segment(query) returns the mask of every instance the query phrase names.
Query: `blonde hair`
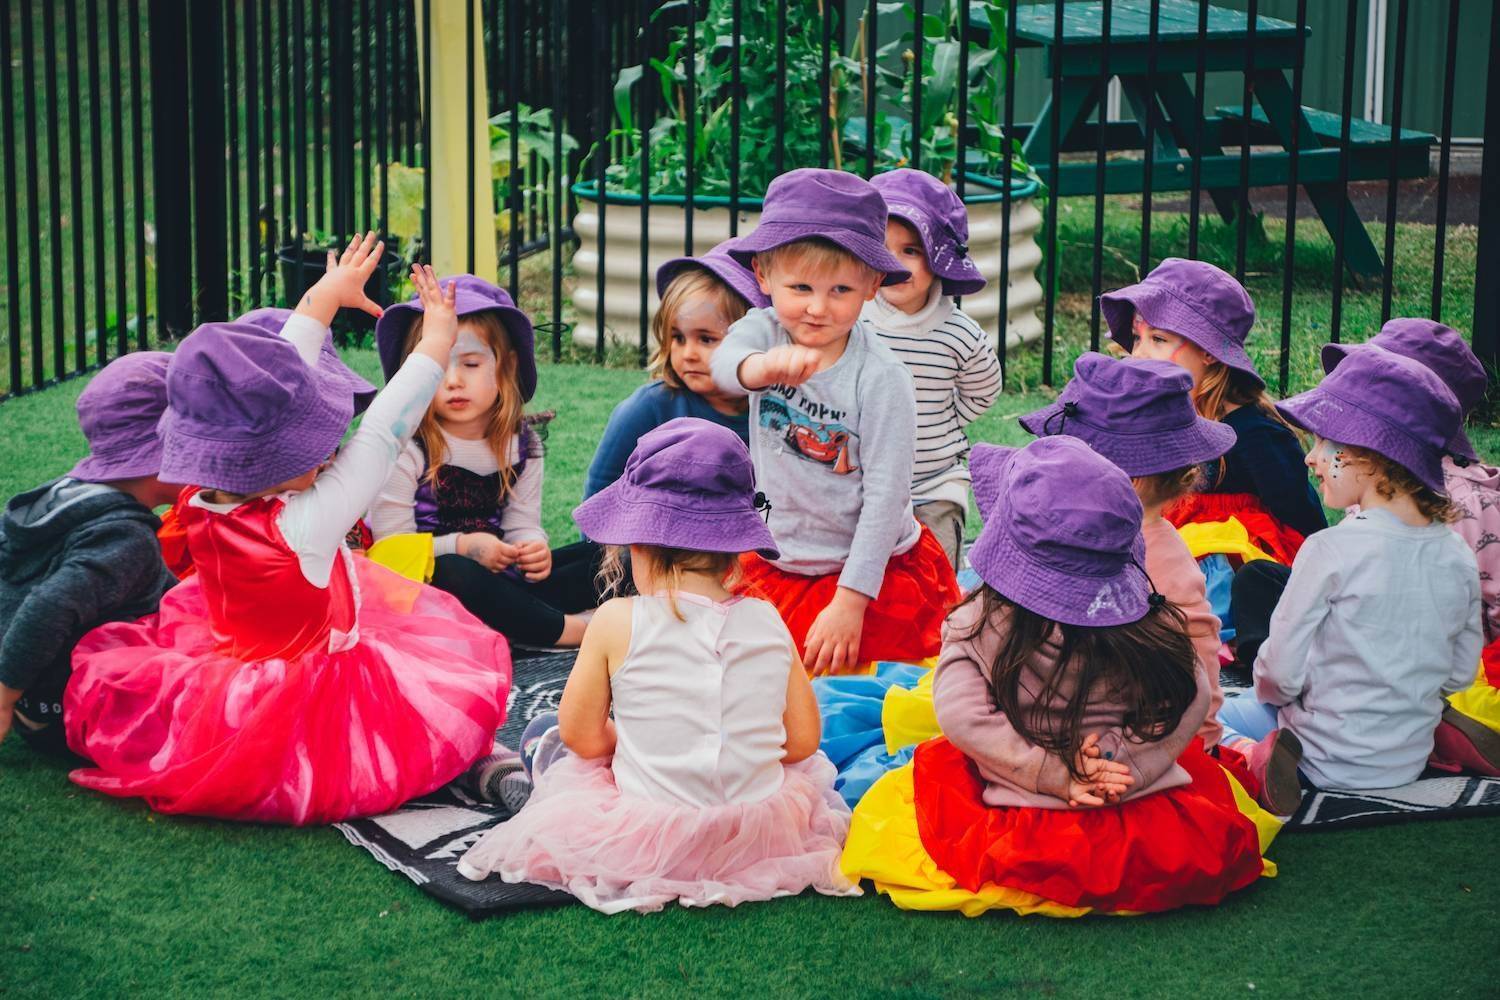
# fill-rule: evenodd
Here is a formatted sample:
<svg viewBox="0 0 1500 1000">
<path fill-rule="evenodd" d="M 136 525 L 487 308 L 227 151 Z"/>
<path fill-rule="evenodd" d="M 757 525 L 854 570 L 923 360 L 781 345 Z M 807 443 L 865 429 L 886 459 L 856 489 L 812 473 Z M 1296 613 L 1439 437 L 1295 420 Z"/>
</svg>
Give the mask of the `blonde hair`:
<svg viewBox="0 0 1500 1000">
<path fill-rule="evenodd" d="M 807 237 L 755 254 L 754 259 L 758 262 L 762 274 L 769 274 L 772 269 L 799 270 L 812 275 L 821 275 L 850 263 L 856 264 L 870 276 L 884 276 L 854 254 L 829 240 L 818 237 Z"/>
<path fill-rule="evenodd" d="M 1264 387 L 1247 373 L 1221 362 L 1209 367 L 1193 391 L 1193 401 L 1200 415 L 1208 419 L 1221 420 L 1233 406 L 1254 406 L 1276 422 L 1293 429 L 1275 408 L 1274 404 Z"/>
<path fill-rule="evenodd" d="M 1154 506 L 1169 503 L 1190 493 L 1198 486 L 1201 476 L 1201 468 L 1195 465 L 1150 475 L 1132 478 L 1132 483 L 1143 506 Z"/>
<path fill-rule="evenodd" d="M 665 582 L 669 604 L 674 615 L 680 621 L 686 621 L 676 601 L 684 575 L 688 573 L 710 574 L 729 588 L 741 577 L 738 556 L 733 553 L 705 551 L 653 545 L 636 545 L 632 559 L 643 560 L 648 577 L 656 581 Z M 624 593 L 626 570 L 623 554 L 632 548 L 628 546 L 608 545 L 605 550 L 597 578 L 602 595 L 619 595 Z"/>
<path fill-rule="evenodd" d="M 460 325 L 466 324 L 478 331 L 496 357 L 498 396 L 489 413 L 485 433 L 486 444 L 495 457 L 499 474 L 499 490 L 496 503 L 504 501 L 513 487 L 517 476 L 510 458 L 510 441 L 522 430 L 524 400 L 519 381 L 518 358 L 507 330 L 497 311 L 487 310 L 460 317 Z M 416 431 L 427 457 L 427 470 L 424 478 L 430 483 L 434 482 L 438 471 L 448 458 L 448 449 L 433 405 L 429 405 Z M 407 336 L 403 357 L 409 355 L 421 338 L 424 317 L 418 316 Z"/>
<path fill-rule="evenodd" d="M 1372 450 L 1359 446 L 1341 445 L 1350 458 L 1365 465 L 1374 479 L 1374 487 L 1377 493 L 1386 500 L 1393 500 L 1399 495 L 1409 495 L 1421 514 L 1434 522 L 1450 523 L 1458 518 L 1460 512 L 1447 496 L 1432 489 L 1421 482 L 1405 467 Z"/>
<path fill-rule="evenodd" d="M 678 314 L 688 303 L 700 298 L 708 298 L 712 300 L 721 318 L 729 325 L 743 317 L 748 311 L 747 303 L 725 283 L 705 268 L 694 266 L 685 269 L 670 281 L 652 323 L 652 328 L 656 343 L 656 351 L 649 364 L 651 377 L 658 378 L 672 389 L 683 390 L 685 386 L 671 365 L 670 358 L 672 329 Z"/>
</svg>

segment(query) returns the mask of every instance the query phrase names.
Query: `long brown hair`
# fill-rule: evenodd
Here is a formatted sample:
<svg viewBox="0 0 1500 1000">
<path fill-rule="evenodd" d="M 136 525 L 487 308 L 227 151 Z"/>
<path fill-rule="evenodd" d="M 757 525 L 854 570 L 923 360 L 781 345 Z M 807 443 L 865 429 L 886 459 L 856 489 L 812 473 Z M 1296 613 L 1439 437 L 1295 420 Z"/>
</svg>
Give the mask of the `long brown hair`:
<svg viewBox="0 0 1500 1000">
<path fill-rule="evenodd" d="M 1262 385 L 1246 373 L 1220 362 L 1209 367 L 1193 391 L 1194 404 L 1200 415 L 1208 419 L 1221 420 L 1233 406 L 1253 406 L 1278 423 L 1295 430 L 1277 411 L 1271 398 Z"/>
<path fill-rule="evenodd" d="M 681 309 L 689 302 L 700 297 L 710 298 L 727 327 L 743 317 L 749 311 L 746 302 L 726 284 L 704 268 L 694 266 L 685 269 L 670 281 L 652 322 L 652 329 L 656 344 L 656 351 L 649 364 L 649 373 L 672 389 L 683 390 L 685 386 L 671 365 L 670 358 L 672 328 Z"/>
<path fill-rule="evenodd" d="M 670 607 L 675 617 L 682 621 L 686 620 L 676 602 L 676 594 L 680 590 L 683 576 L 688 573 L 706 573 L 721 581 L 727 588 L 732 586 L 740 577 L 740 566 L 737 554 L 651 545 L 637 545 L 633 557 L 645 562 L 649 575 L 657 581 L 665 583 Z M 604 555 L 596 577 L 601 593 L 607 595 L 623 595 L 627 582 L 624 555 L 632 549 L 628 546 L 609 545 L 605 547 Z"/>
<path fill-rule="evenodd" d="M 490 411 L 485 433 L 486 444 L 495 457 L 499 473 L 499 491 L 496 503 L 504 502 L 517 478 L 510 456 L 510 440 L 522 431 L 524 400 L 519 381 L 517 355 L 498 311 L 488 310 L 460 317 L 460 327 L 467 326 L 477 331 L 496 356 L 498 396 Z M 434 407 L 430 404 L 419 425 L 415 435 L 421 440 L 427 459 L 426 480 L 434 482 L 438 469 L 448 460 L 448 450 Z M 410 354 L 420 340 L 424 316 L 418 316 L 408 335 L 403 356 Z"/>
<path fill-rule="evenodd" d="M 1137 622 L 1111 627 L 1083 627 L 1054 622 L 1021 607 L 984 584 L 963 603 L 981 602 L 981 613 L 970 633 L 959 638 L 971 641 L 987 630 L 999 629 L 1004 637 L 990 669 L 990 700 L 1025 740 L 1062 758 L 1074 778 L 1085 778 L 1076 770 L 1076 759 L 1083 740 L 1082 717 L 1089 702 L 1105 696 L 1125 704 L 1124 729 L 1140 740 L 1155 742 L 1173 732 L 1196 696 L 1195 657 L 1182 611 L 1168 601 L 1156 604 Z M 1020 690 L 1024 673 L 1034 656 L 1048 646 L 1056 646 L 1058 667 L 1035 693 L 1030 711 L 1020 706 Z M 1060 700 L 1065 706 L 1050 723 L 1048 706 Z"/>
</svg>

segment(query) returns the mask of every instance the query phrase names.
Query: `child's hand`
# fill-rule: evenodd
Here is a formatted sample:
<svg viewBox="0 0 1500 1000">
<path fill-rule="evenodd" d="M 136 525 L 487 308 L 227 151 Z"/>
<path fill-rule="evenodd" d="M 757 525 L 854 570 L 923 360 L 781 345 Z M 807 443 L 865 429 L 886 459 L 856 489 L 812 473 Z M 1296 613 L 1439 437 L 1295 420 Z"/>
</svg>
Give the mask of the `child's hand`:
<svg viewBox="0 0 1500 1000">
<path fill-rule="evenodd" d="M 1082 781 L 1074 780 L 1069 789 L 1070 805 L 1097 805 L 1117 803 L 1135 781 L 1126 762 L 1106 758 L 1100 747 L 1098 734 L 1089 734 L 1084 738 L 1075 760 L 1075 767 L 1084 777 Z"/>
<path fill-rule="evenodd" d="M 325 275 L 304 294 L 295 311 L 313 318 L 325 327 L 330 325 L 338 309 L 345 307 L 360 309 L 377 317 L 383 313 L 381 307 L 366 295 L 364 288 L 383 257 L 384 245 L 373 231 L 361 238 L 356 236 L 340 256 L 329 250 Z"/>
<path fill-rule="evenodd" d="M 868 596 L 840 586 L 834 597 L 814 621 L 806 636 L 804 662 L 814 677 L 856 665 L 862 633 L 864 614 L 870 600 Z"/>
<path fill-rule="evenodd" d="M 477 562 L 493 572 L 503 571 L 517 561 L 518 547 L 507 543 L 491 533 L 478 532 L 461 534 L 457 548 L 459 553 Z"/>
<path fill-rule="evenodd" d="M 456 340 L 458 327 L 455 308 L 456 286 L 452 280 L 443 289 L 430 265 L 413 265 L 411 279 L 424 311 L 422 335 L 415 351 L 426 355 L 446 369 Z"/>
<path fill-rule="evenodd" d="M 13 688 L 0 683 L 0 742 L 1 744 L 12 727 L 14 719 L 14 707 L 25 692 L 20 689 Z"/>
<path fill-rule="evenodd" d="M 552 553 L 547 542 L 538 539 L 517 543 L 515 547 L 517 553 L 515 561 L 516 566 L 522 571 L 529 582 L 539 582 L 549 577 L 552 566 Z"/>
<path fill-rule="evenodd" d="M 821 360 L 819 353 L 811 349 L 792 344 L 776 346 L 763 353 L 752 355 L 741 364 L 740 381 L 747 389 L 763 389 L 773 384 L 800 385 L 818 371 Z"/>
</svg>

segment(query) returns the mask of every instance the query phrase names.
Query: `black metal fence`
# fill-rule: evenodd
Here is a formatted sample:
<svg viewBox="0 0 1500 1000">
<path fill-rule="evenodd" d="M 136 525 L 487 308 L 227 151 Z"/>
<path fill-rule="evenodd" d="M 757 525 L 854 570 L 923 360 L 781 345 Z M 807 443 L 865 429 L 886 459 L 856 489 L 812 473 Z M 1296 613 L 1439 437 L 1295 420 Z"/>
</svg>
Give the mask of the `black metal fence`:
<svg viewBox="0 0 1500 1000">
<path fill-rule="evenodd" d="M 1102 339 L 1097 299 L 1119 257 L 1143 272 L 1169 248 L 1195 256 L 1214 251 L 1242 278 L 1273 256 L 1280 271 L 1280 384 L 1286 385 L 1297 320 L 1299 234 L 1327 230 L 1331 246 L 1327 340 L 1345 335 L 1347 290 L 1380 288 L 1382 319 L 1394 309 L 1399 219 L 1415 197 L 1431 227 L 1431 314 L 1463 328 L 1443 265 L 1448 249 L 1461 39 L 1483 32 L 1489 57 L 1500 54 L 1500 23 L 1487 0 L 1319 0 L 1321 24 L 1342 30 L 1339 106 L 1307 110 L 1309 0 L 1049 0 L 1034 2 L 715 0 L 5 0 L 0 25 L 0 139 L 3 168 L 5 396 L 31 390 L 188 331 L 194 323 L 293 298 L 322 245 L 357 229 L 379 228 L 393 246 L 385 294 L 394 294 L 406 260 L 431 257 L 437 156 L 465 160 L 466 248 L 452 263 L 472 267 L 493 238 L 501 279 L 543 325 L 557 357 L 573 320 L 593 325 L 592 348 L 602 358 L 610 337 L 645 348 L 652 296 L 647 238 L 680 216 L 683 250 L 700 249 L 714 211 L 736 232 L 772 175 L 800 166 L 836 166 L 868 174 L 902 164 L 940 173 L 972 204 L 998 206 L 999 228 L 979 251 L 998 251 L 999 275 L 1012 273 L 1014 209 L 1027 198 L 1040 203 L 1040 381 L 1054 382 L 1060 331 L 1071 322 L 1092 347 Z M 462 145 L 434 151 L 433 60 L 463 59 L 462 119 L 490 118 L 487 159 L 471 127 Z M 1496 158 L 1486 158 L 1482 180 L 1463 189 L 1464 213 L 1478 223 L 1476 277 L 1500 268 L 1500 181 Z M 1364 120 L 1354 95 L 1363 24 L 1384 16 L 1382 122 Z M 1475 280 L 1472 325 L 1475 348 L 1492 363 L 1500 353 L 1500 283 Z M 1428 132 L 1402 122 L 1414 81 L 1442 67 L 1441 115 Z M 1032 121 L 1017 119 L 1018 65 L 1047 99 Z M 628 262 L 632 319 L 625 328 L 610 310 L 622 261 Z M 469 45 L 433 50 L 439 20 L 459 17 Z M 998 283 L 999 349 L 1007 351 L 1012 285 Z M 1284 218 L 1280 247 L 1266 250 L 1257 212 Z M 1139 237 L 1133 256 L 1109 243 L 1122 218 Z M 497 212 L 496 232 L 478 231 L 474 209 L 488 200 Z M 1484 104 L 1485 137 L 1500 136 L 1494 100 Z M 610 234 L 612 220 L 630 220 L 633 246 Z M 1385 222 L 1372 233 L 1359 219 L 1374 207 Z M 1440 40 L 1415 55 L 1409 38 Z M 1467 101 L 1496 89 L 1489 78 Z M 572 223 L 587 208 L 589 232 Z"/>
</svg>

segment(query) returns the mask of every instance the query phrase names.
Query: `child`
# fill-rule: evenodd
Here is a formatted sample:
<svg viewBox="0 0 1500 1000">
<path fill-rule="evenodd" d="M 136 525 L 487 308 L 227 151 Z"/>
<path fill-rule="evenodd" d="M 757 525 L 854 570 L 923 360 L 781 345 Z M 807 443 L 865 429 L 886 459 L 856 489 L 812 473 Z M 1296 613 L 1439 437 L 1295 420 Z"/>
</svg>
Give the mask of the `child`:
<svg viewBox="0 0 1500 1000">
<path fill-rule="evenodd" d="M 916 410 L 911 375 L 858 314 L 882 284 L 898 283 L 910 275 L 884 246 L 887 212 L 881 195 L 868 182 L 840 171 L 800 169 L 779 176 L 769 185 L 759 227 L 730 252 L 739 260 L 749 260 L 773 307 L 750 312 L 733 327 L 710 361 L 714 380 L 723 392 L 751 397 L 751 443 L 758 488 L 770 503 L 769 520 L 782 556 L 773 563 L 752 554 L 745 556 L 743 588 L 775 602 L 813 674 L 849 669 L 874 659 L 919 660 L 937 654 L 942 616 L 958 595 L 953 570 L 933 533 L 912 517 L 910 487 L 915 444 Z"/>
<path fill-rule="evenodd" d="M 1228 698 L 1220 712 L 1224 745 L 1240 751 L 1262 786 L 1261 800 L 1277 813 L 1291 812 L 1299 796 L 1298 771 L 1316 787 L 1347 789 L 1390 788 L 1418 778 L 1431 750 L 1445 695 L 1471 683 L 1482 644 L 1479 580 L 1473 552 L 1443 523 L 1449 507 L 1443 491 L 1442 454 L 1459 425 L 1459 403 L 1437 376 L 1417 362 L 1377 348 L 1353 350 L 1316 388 L 1277 405 L 1285 417 L 1318 437 L 1308 462 L 1321 483 L 1323 499 L 1333 509 L 1359 505 L 1359 513 L 1307 541 L 1290 572 L 1264 561 L 1248 564 L 1235 580 L 1236 605 L 1243 609 L 1246 631 L 1267 635 L 1253 657 L 1254 697 Z"/>
<path fill-rule="evenodd" d="M 856 809 L 842 867 L 849 877 L 870 877 L 903 908 L 960 908 L 970 916 L 994 907 L 1072 917 L 1086 911 L 1151 912 L 1191 904 L 1213 904 L 1266 872 L 1256 822 L 1240 812 L 1231 780 L 1194 743 L 1209 703 L 1209 676 L 1195 657 L 1179 611 L 1154 590 L 1142 567 L 1141 505 L 1125 474 L 1076 438 L 1060 436 L 1037 440 L 1020 450 L 978 444 L 971 454 L 971 468 L 984 526 L 969 558 L 982 583 L 948 618 L 934 686 L 935 706 L 945 737 L 918 746 L 913 764 L 883 776 Z"/>
<path fill-rule="evenodd" d="M 97 766 L 73 772 L 76 783 L 117 796 L 141 796 L 158 811 L 277 823 L 318 824 L 382 812 L 450 781 L 490 747 L 503 716 L 511 669 L 504 641 L 466 614 L 454 599 L 350 555 L 342 539 L 376 492 L 437 387 L 456 335 L 452 287 L 444 295 L 429 271 L 413 274 L 431 318 L 416 350 L 367 411 L 356 433 L 325 468 L 353 416 L 352 386 L 336 359 L 319 351 L 329 323 L 341 305 L 379 310 L 362 291 L 383 250 L 372 234 L 352 244 L 303 298 L 281 336 L 235 323 L 206 323 L 180 344 L 168 372 L 161 477 L 201 487 L 183 515 L 196 573 L 167 594 L 157 615 L 96 629 L 79 642 L 65 699 L 68 745 Z"/>
<path fill-rule="evenodd" d="M 1188 494 L 1196 484 L 1201 464 L 1215 461 L 1232 448 L 1236 436 L 1231 426 L 1199 416 L 1192 403 L 1192 378 L 1181 368 L 1168 362 L 1128 359 L 1119 363 L 1099 353 L 1085 353 L 1075 364 L 1073 376 L 1054 404 L 1020 418 L 1021 426 L 1034 435 L 1066 434 L 1078 438 L 1129 475 L 1144 509 L 1142 531 L 1145 543 L 1145 571 L 1164 596 L 1183 613 L 1198 661 L 1206 671 L 1210 685 L 1209 711 L 1198 731 L 1207 750 L 1217 745 L 1221 731 L 1215 715 L 1224 698 L 1219 680 L 1220 622 L 1209 607 L 1203 575 L 1176 529 L 1161 515 L 1164 506 Z"/>
<path fill-rule="evenodd" d="M 176 582 L 163 562 L 153 534 L 160 523 L 151 509 L 171 502 L 178 489 L 159 480 L 162 449 L 156 426 L 166 406 L 166 375 L 170 354 L 152 351 L 125 355 L 108 364 L 86 387 L 77 400 L 78 419 L 90 452 L 65 475 L 10 499 L 0 526 L 0 741 L 14 724 L 22 735 L 39 746 L 63 747 L 63 692 L 69 676 L 72 649 L 84 633 L 108 621 L 129 621 L 155 611 L 163 594 Z"/>
<path fill-rule="evenodd" d="M 1165 513 L 1174 524 L 1223 521 L 1233 516 L 1246 528 L 1253 543 L 1289 566 L 1304 538 L 1327 526 L 1326 517 L 1307 478 L 1303 452 L 1293 432 L 1279 417 L 1244 346 L 1255 320 L 1254 306 L 1242 286 L 1224 271 L 1205 262 L 1168 258 L 1139 283 L 1101 296 L 1101 308 L 1114 340 L 1135 357 L 1176 362 L 1193 376 L 1195 405 L 1204 417 L 1224 422 L 1236 431 L 1236 443 L 1220 463 L 1208 466 L 1205 486 Z"/>
<path fill-rule="evenodd" d="M 660 266 L 656 276 L 660 305 L 652 324 L 657 347 L 649 369 L 655 380 L 637 389 L 613 409 L 588 471 L 584 492 L 585 500 L 618 478 L 633 447 L 644 433 L 676 417 L 693 416 L 727 427 L 748 443 L 748 405 L 744 396 L 722 392 L 714 385 L 708 362 L 731 326 L 750 310 L 770 305 L 751 272 L 727 254 L 737 241 L 729 239 L 699 257 L 681 257 Z"/>
<path fill-rule="evenodd" d="M 523 421 L 523 406 L 535 394 L 537 379 L 532 325 L 503 289 L 469 274 L 449 280 L 455 290 L 460 332 L 438 392 L 411 441 L 407 443 L 369 512 L 369 524 L 376 543 L 398 536 L 420 536 L 431 552 L 422 559 L 432 585 L 453 594 L 470 612 L 514 642 L 532 646 L 578 646 L 587 620 L 578 613 L 596 606 L 597 549 L 584 543 L 552 551 L 540 520 L 544 461 L 540 437 Z M 389 379 L 424 336 L 424 300 L 419 295 L 386 311 L 377 324 L 376 335 L 384 370 Z"/>
<path fill-rule="evenodd" d="M 1457 515 L 1451 526 L 1473 550 L 1479 566 L 1485 648 L 1482 665 L 1472 686 L 1452 696 L 1435 735 L 1436 746 L 1430 765 L 1448 771 L 1463 769 L 1500 777 L 1500 513 L 1500 469 L 1482 463 L 1461 422 L 1443 456 L 1444 491 Z M 1433 371 L 1454 394 L 1465 417 L 1483 399 L 1489 383 L 1483 365 L 1455 330 L 1428 319 L 1399 318 L 1390 320 L 1368 344 L 1408 357 Z M 1351 348 L 1331 343 L 1321 350 L 1325 372 L 1331 372 Z"/>
<path fill-rule="evenodd" d="M 921 171 L 904 168 L 877 175 L 871 182 L 883 196 L 889 209 L 885 245 L 912 277 L 884 287 L 863 309 L 862 315 L 909 370 L 914 378 L 918 417 L 912 495 L 916 518 L 933 531 L 955 569 L 959 564 L 966 523 L 969 477 L 965 462 L 969 444 L 964 429 L 988 410 L 1003 387 L 999 361 L 984 331 L 957 306 L 953 297 L 978 293 L 986 283 L 967 251 L 968 223 L 964 203 L 941 180 Z"/>
<path fill-rule="evenodd" d="M 839 874 L 838 863 L 849 813 L 831 789 L 832 766 L 817 753 L 818 719 L 810 687 L 791 640 L 773 605 L 729 593 L 741 550 L 776 555 L 773 539 L 754 507 L 750 455 L 732 431 L 699 419 L 679 417 L 643 435 L 620 478 L 574 511 L 580 529 L 603 544 L 629 547 L 638 597 L 616 598 L 598 609 L 562 697 L 554 729 L 523 743 L 536 781 L 535 791 L 516 817 L 492 829 L 461 858 L 458 871 L 476 881 L 498 871 L 506 882 L 532 882 L 568 891 L 600 912 L 654 911 L 675 900 L 684 906 L 729 905 L 816 889 L 826 894 L 858 895 L 858 888 Z"/>
</svg>

